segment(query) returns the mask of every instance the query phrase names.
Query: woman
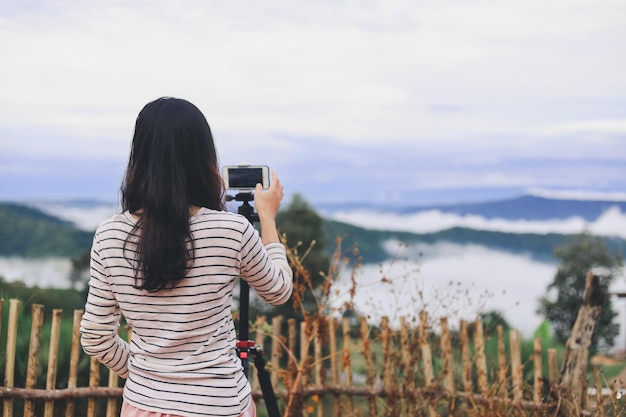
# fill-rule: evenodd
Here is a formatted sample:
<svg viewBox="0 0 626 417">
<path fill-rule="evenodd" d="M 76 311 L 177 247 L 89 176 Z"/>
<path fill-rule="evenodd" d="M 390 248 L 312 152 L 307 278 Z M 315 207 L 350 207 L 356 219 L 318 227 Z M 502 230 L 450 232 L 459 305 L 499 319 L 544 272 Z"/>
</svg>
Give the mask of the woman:
<svg viewBox="0 0 626 417">
<path fill-rule="evenodd" d="M 288 300 L 292 291 L 292 272 L 287 262 L 284 246 L 280 244 L 274 220 L 283 196 L 283 188 L 276 174 L 268 190 L 264 191 L 257 185 L 254 200 L 261 228 L 261 237 L 245 217 L 224 211 L 224 187 L 219 172 L 217 157 L 209 125 L 199 109 L 187 101 L 174 98 L 161 98 L 146 105 L 137 117 L 129 161 L 121 191 L 123 212 L 112 216 L 97 227 L 91 252 L 91 275 L 89 292 L 81 325 L 81 342 L 86 353 L 93 356 L 126 380 L 121 415 L 125 417 L 202 416 L 254 416 L 256 411 L 251 395 L 251 389 L 235 349 L 236 334 L 230 310 L 234 285 L 237 277 L 245 279 L 262 300 L 277 306 Z M 131 342 L 127 343 L 117 333 L 121 314 L 133 330 Z"/>
</svg>

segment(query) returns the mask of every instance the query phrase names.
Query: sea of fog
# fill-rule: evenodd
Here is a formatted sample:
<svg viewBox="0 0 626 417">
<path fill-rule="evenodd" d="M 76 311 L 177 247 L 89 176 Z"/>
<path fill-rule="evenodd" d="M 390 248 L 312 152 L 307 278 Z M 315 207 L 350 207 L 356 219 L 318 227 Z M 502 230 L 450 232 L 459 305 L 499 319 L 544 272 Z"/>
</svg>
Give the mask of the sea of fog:
<svg viewBox="0 0 626 417">
<path fill-rule="evenodd" d="M 544 295 L 556 272 L 557 265 L 537 261 L 521 254 L 515 255 L 475 245 L 457 245 L 453 244 L 417 245 L 403 249 L 394 242 L 388 242 L 388 250 L 393 253 L 396 244 L 399 258 L 412 259 L 385 263 L 380 266 L 365 266 L 359 273 L 357 281 L 365 291 L 358 292 L 353 302 L 376 320 L 384 314 L 396 322 L 400 315 L 416 315 L 423 306 L 435 324 L 443 316 L 449 317 L 451 325 L 461 319 L 472 320 L 481 313 L 493 310 L 500 311 L 511 325 L 529 337 L 543 320 L 536 313 L 539 298 Z M 457 227 L 514 233 L 577 233 L 585 231 L 602 236 L 616 236 L 626 239 L 626 213 L 622 213 L 618 207 L 612 207 L 591 223 L 579 217 L 539 221 L 491 219 L 476 215 L 460 215 L 431 210 L 408 214 L 363 210 L 329 213 L 330 218 L 370 229 L 406 231 L 417 233 L 430 233 Z M 619 314 L 621 332 L 616 341 L 618 348 L 626 348 L 626 318 L 624 301 L 615 297 L 614 305 Z M 626 292 L 626 276 L 617 278 L 610 292 Z M 341 283 L 336 305 L 346 302 L 348 283 Z"/>
<path fill-rule="evenodd" d="M 383 315 L 388 316 L 393 324 L 397 324 L 401 315 L 412 321 L 421 309 L 427 310 L 434 325 L 442 317 L 448 317 L 451 326 L 458 325 L 459 319 L 474 320 L 480 313 L 496 310 L 502 313 L 509 323 L 529 338 L 542 321 L 536 313 L 539 297 L 545 294 L 556 272 L 557 265 L 537 261 L 523 255 L 515 255 L 475 245 L 444 244 L 404 246 L 390 240 L 386 248 L 397 260 L 374 265 L 365 265 L 356 270 L 357 291 L 353 301 L 357 309 L 371 318 L 372 322 L 378 322 Z M 513 221 L 498 219 L 486 219 L 479 216 L 461 216 L 432 211 L 406 215 L 364 212 L 334 213 L 333 218 L 358 225 L 387 230 L 405 230 L 424 233 L 460 226 L 499 231 L 546 233 L 550 232 L 573 233 L 587 230 L 602 235 L 618 235 L 626 238 L 626 214 L 611 208 L 593 223 L 587 223 L 579 218 L 545 221 Z M 56 258 L 29 260 L 14 258 L 0 258 L 0 274 L 10 281 L 22 280 L 30 285 L 39 285 L 43 287 L 69 287 L 67 277 L 71 268 L 70 260 Z M 70 221 L 87 230 L 94 230 L 96 225 L 115 210 L 114 206 L 68 209 L 60 204 L 46 206 L 46 211 Z M 346 270 L 333 288 L 331 304 L 336 307 L 349 300 L 351 270 Z M 616 348 L 626 348 L 624 301 L 616 298 L 614 302 L 623 330 L 617 341 Z M 626 291 L 626 278 L 620 276 L 611 291 Z"/>
<path fill-rule="evenodd" d="M 40 258 L 34 259 L 15 257 L 0 257 L 0 275 L 9 282 L 15 282 L 20 281 L 30 286 L 39 286 L 43 288 L 69 288 L 70 284 L 68 278 L 72 268 L 71 260 L 67 258 L 54 257 Z"/>
<path fill-rule="evenodd" d="M 619 207 L 615 206 L 608 209 L 592 223 L 578 216 L 563 219 L 541 220 L 511 220 L 500 218 L 489 219 L 479 215 L 462 215 L 441 212 L 440 210 L 426 210 L 414 213 L 404 214 L 371 210 L 354 210 L 331 213 L 329 217 L 335 220 L 371 229 L 382 230 L 403 231 L 417 233 L 431 233 L 455 227 L 462 227 L 479 230 L 515 233 L 552 233 L 571 234 L 586 231 L 601 236 L 616 236 L 626 239 L 626 213 L 622 213 Z"/>
<path fill-rule="evenodd" d="M 448 317 L 450 327 L 457 327 L 461 319 L 472 321 L 481 313 L 496 310 L 502 313 L 508 322 L 526 337 L 530 337 L 543 319 L 536 314 L 539 296 L 544 295 L 556 272 L 556 265 L 539 262 L 528 257 L 498 251 L 475 245 L 456 245 L 452 244 L 418 245 L 408 248 L 390 241 L 387 249 L 398 256 L 396 261 L 360 266 L 353 271 L 356 281 L 356 296 L 350 300 L 352 268 L 345 269 L 339 281 L 333 286 L 330 302 L 331 307 L 340 309 L 345 302 L 352 301 L 359 312 L 369 317 L 372 323 L 379 323 L 382 316 L 388 316 L 393 326 L 397 326 L 402 315 L 409 321 L 417 320 L 419 311 L 425 308 L 435 328 L 441 317 Z M 67 277 L 71 269 L 71 263 L 68 259 L 54 258 L 31 260 L 13 257 L 0 259 L 0 273 L 9 281 L 21 281 L 42 287 L 68 288 L 69 284 Z M 625 324 L 624 301 L 615 298 L 614 305 L 619 314 L 619 323 Z M 626 291 L 626 280 L 622 279 L 614 285 L 613 291 Z M 617 339 L 617 348 L 626 348 L 624 342 L 626 334 L 622 328 L 622 333 Z"/>
<path fill-rule="evenodd" d="M 350 271 L 344 272 L 344 278 L 334 287 L 332 306 L 339 307 L 348 300 L 354 302 L 356 308 L 369 316 L 373 322 L 379 322 L 382 316 L 387 316 L 393 325 L 398 326 L 401 315 L 410 320 L 418 320 L 420 310 L 426 310 L 435 327 L 441 317 L 447 317 L 452 327 L 457 327 L 461 319 L 472 321 L 482 313 L 494 310 L 501 312 L 509 323 L 526 335 L 531 335 L 542 321 L 535 313 L 538 298 L 544 294 L 556 271 L 556 266 L 535 261 L 530 258 L 493 250 L 481 246 L 448 244 L 420 245 L 408 248 L 389 242 L 389 249 L 397 253 L 397 260 L 375 265 L 365 265 L 356 269 L 356 295 L 350 300 Z"/>
</svg>

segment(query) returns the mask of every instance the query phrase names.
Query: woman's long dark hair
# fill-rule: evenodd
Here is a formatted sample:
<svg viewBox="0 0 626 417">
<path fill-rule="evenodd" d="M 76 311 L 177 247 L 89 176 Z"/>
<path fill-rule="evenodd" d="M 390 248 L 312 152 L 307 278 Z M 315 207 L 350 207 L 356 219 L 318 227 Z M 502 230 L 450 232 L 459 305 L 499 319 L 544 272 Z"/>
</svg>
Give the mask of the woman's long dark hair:
<svg viewBox="0 0 626 417">
<path fill-rule="evenodd" d="M 173 98 L 161 98 L 147 104 L 137 117 L 128 165 L 122 187 L 122 208 L 140 216 L 139 220 L 127 243 L 132 239 L 137 242 L 137 270 L 136 286 L 144 290 L 155 291 L 171 288 L 184 277 L 192 262 L 194 249 L 189 227 L 190 207 L 195 206 L 220 210 L 224 209 L 224 186 L 219 171 L 218 160 L 210 128 L 204 116 L 196 106 L 185 100 Z"/>
</svg>

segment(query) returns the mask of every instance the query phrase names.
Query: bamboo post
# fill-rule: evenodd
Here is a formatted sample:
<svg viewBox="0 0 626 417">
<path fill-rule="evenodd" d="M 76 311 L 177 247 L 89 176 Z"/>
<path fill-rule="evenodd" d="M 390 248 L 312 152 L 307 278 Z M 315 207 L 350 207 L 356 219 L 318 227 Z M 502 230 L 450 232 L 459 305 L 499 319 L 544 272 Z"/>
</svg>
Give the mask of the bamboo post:
<svg viewBox="0 0 626 417">
<path fill-rule="evenodd" d="M 523 396 L 523 367 L 521 357 L 521 349 L 519 331 L 512 329 L 509 333 L 511 364 L 511 371 L 513 390 L 513 398 L 516 402 L 522 400 Z"/>
<path fill-rule="evenodd" d="M 309 334 L 308 324 L 307 322 L 303 322 L 300 328 L 300 349 L 301 383 L 300 387 L 306 387 L 309 382 L 309 346 L 310 342 L 308 332 Z"/>
<path fill-rule="evenodd" d="M 428 321 L 428 313 L 422 310 L 419 314 L 420 318 L 419 337 L 419 341 L 424 369 L 426 388 L 432 385 L 434 381 L 434 374 L 432 362 L 432 353 L 429 340 Z"/>
<path fill-rule="evenodd" d="M 558 363 L 557 352 L 555 348 L 548 348 L 548 355 L 549 377 L 549 381 L 551 388 L 557 383 L 558 377 Z"/>
<path fill-rule="evenodd" d="M 441 334 L 442 365 L 443 382 L 446 390 L 454 397 L 456 391 L 454 374 L 453 369 L 453 359 L 452 340 L 447 318 L 443 316 L 440 320 Z"/>
<path fill-rule="evenodd" d="M 266 321 L 264 316 L 258 316 L 255 323 L 256 333 L 255 344 L 263 350 L 265 336 L 264 325 Z M 251 367 L 251 374 L 250 378 L 252 390 L 256 391 L 256 390 L 260 389 L 260 384 L 258 378 L 258 371 L 255 367 Z"/>
<path fill-rule="evenodd" d="M 109 397 L 107 400 L 106 413 L 106 417 L 115 417 L 117 414 L 117 398 L 113 397 Z M 108 388 L 117 388 L 119 379 L 118 375 L 114 372 L 108 369 Z"/>
<path fill-rule="evenodd" d="M 51 391 L 55 390 L 56 386 L 56 380 L 58 361 L 59 342 L 61 325 L 62 311 L 61 309 L 54 309 L 52 313 L 52 320 L 50 340 L 49 353 L 48 367 L 46 385 L 46 390 Z M 54 400 L 45 400 L 44 417 L 53 417 L 54 405 Z"/>
<path fill-rule="evenodd" d="M 602 384 L 600 376 L 600 366 L 594 365 L 592 369 L 596 394 L 595 398 L 596 404 L 596 408 L 599 412 L 599 415 L 602 417 L 605 415 L 604 408 L 604 404 L 602 392 Z"/>
<path fill-rule="evenodd" d="M 504 330 L 502 325 L 497 325 L 497 331 L 498 363 L 498 390 L 502 399 L 507 398 L 508 396 L 507 367 L 506 353 L 504 335 Z"/>
<path fill-rule="evenodd" d="M 107 400 L 106 413 L 106 417 L 116 417 L 118 414 L 118 399 L 115 397 L 108 397 Z M 113 389 L 118 388 L 119 384 L 119 376 L 114 372 L 108 369 L 108 388 Z M 128 324 L 125 328 L 127 331 L 127 341 L 130 342 L 132 335 L 132 329 Z"/>
<path fill-rule="evenodd" d="M 343 317 L 342 322 L 342 338 L 343 342 L 342 355 L 342 366 L 344 374 L 345 381 L 344 382 L 346 387 L 351 387 L 352 383 L 352 374 L 351 351 L 350 326 L 349 317 Z M 348 396 L 348 409 L 345 414 L 352 414 L 354 409 L 353 398 L 352 396 Z"/>
<path fill-rule="evenodd" d="M 586 377 L 583 382 L 582 387 L 580 401 L 580 409 L 583 410 L 587 410 L 588 406 L 588 397 L 587 393 L 588 389 L 588 381 Z"/>
<path fill-rule="evenodd" d="M 459 335 L 461 348 L 462 362 L 462 376 L 463 386 L 464 392 L 469 394 L 473 393 L 472 370 L 471 352 L 470 351 L 468 331 L 468 323 L 464 320 L 460 320 L 460 333 Z"/>
<path fill-rule="evenodd" d="M 16 299 L 10 299 L 9 304 L 9 313 L 7 335 L 6 353 L 5 360 L 5 374 L 4 387 L 9 388 L 14 388 L 15 361 L 17 334 L 17 330 L 20 301 Z M 8 417 L 13 415 L 13 398 L 5 398 L 3 404 L 3 416 Z"/>
<path fill-rule="evenodd" d="M 381 321 L 381 329 L 383 360 L 383 384 L 386 395 L 387 404 L 386 415 L 391 417 L 398 415 L 399 406 L 398 402 L 398 398 L 393 378 L 393 367 L 391 349 L 391 341 L 392 337 L 388 317 L 384 316 Z"/>
<path fill-rule="evenodd" d="M 482 394 L 487 394 L 489 390 L 487 379 L 487 368 L 485 350 L 483 327 L 482 321 L 476 320 L 474 323 L 474 336 L 475 354 L 475 358 L 477 377 L 477 381 L 479 389 Z"/>
<path fill-rule="evenodd" d="M 618 402 L 618 393 L 620 386 L 619 387 L 620 384 L 618 379 L 613 379 L 610 384 L 611 392 L 610 398 L 613 406 L 613 410 L 617 411 L 619 406 L 617 400 Z"/>
<path fill-rule="evenodd" d="M 25 387 L 27 389 L 32 389 L 36 388 L 39 364 L 39 356 L 41 344 L 41 334 L 43 323 L 43 318 L 44 306 L 39 304 L 33 304 L 31 310 L 31 317 L 32 321 L 30 339 L 27 371 Z M 34 416 L 34 400 L 28 398 L 24 403 L 24 417 L 30 417 Z"/>
<path fill-rule="evenodd" d="M 68 388 L 72 389 L 77 387 L 78 373 L 78 365 L 81 348 L 80 343 L 80 323 L 83 314 L 83 310 L 75 310 L 73 317 L 72 342 L 70 358 L 70 364 L 68 380 Z M 75 408 L 75 399 L 71 398 L 66 401 L 66 408 L 65 417 L 73 417 Z"/>
<path fill-rule="evenodd" d="M 310 340 L 311 331 L 309 328 L 311 322 L 303 321 L 300 327 L 300 368 L 299 372 L 300 378 L 300 387 L 304 388 L 307 387 L 310 381 L 310 365 L 309 354 L 311 339 Z M 308 417 L 307 410 L 303 402 L 303 398 L 298 398 L 302 405 L 301 410 L 301 415 L 304 417 Z"/>
<path fill-rule="evenodd" d="M 313 341 L 314 349 L 314 369 L 315 373 L 314 377 L 315 385 L 319 387 L 323 384 L 322 375 L 322 352 L 321 333 L 320 324 L 319 320 L 315 320 L 314 325 L 314 332 L 315 336 Z"/>
<path fill-rule="evenodd" d="M 321 387 L 323 383 L 322 372 L 322 350 L 320 322 L 319 320 L 315 320 L 314 325 L 314 334 L 315 336 L 313 341 L 314 347 L 314 368 L 315 374 L 314 376 L 315 386 Z M 323 417 L 323 401 L 319 401 L 321 397 L 316 397 L 319 402 L 316 401 L 317 415 L 319 417 Z"/>
<path fill-rule="evenodd" d="M 279 380 L 278 380 L 280 364 L 280 360 L 282 357 L 282 350 L 281 345 L 279 342 L 281 338 L 282 316 L 279 315 L 272 318 L 272 341 L 271 364 L 271 383 L 273 387 L 277 387 Z"/>
<path fill-rule="evenodd" d="M 586 372 L 589 356 L 589 349 L 591 345 L 592 337 L 598 323 L 604 299 L 603 289 L 600 285 L 598 277 L 589 272 L 586 278 L 586 284 L 583 295 L 583 304 L 580 309 L 574 326 L 566 344 L 561 374 L 559 384 L 563 391 L 564 396 L 568 398 L 571 404 L 566 404 L 566 408 L 571 408 L 572 412 L 581 406 L 583 399 L 587 395 L 584 391 L 586 384 Z"/>
<path fill-rule="evenodd" d="M 294 358 L 296 356 L 297 338 L 297 321 L 293 318 L 288 318 L 288 348 Z M 287 389 L 290 390 L 294 390 L 298 388 L 294 385 L 298 371 L 298 366 L 296 362 L 291 357 L 288 363 L 288 381 L 286 381 Z"/>
<path fill-rule="evenodd" d="M 94 388 L 98 387 L 100 382 L 100 365 L 97 359 L 91 356 L 90 361 L 89 387 Z M 87 416 L 90 417 L 96 417 L 97 405 L 96 398 L 92 397 L 88 397 Z"/>
<path fill-rule="evenodd" d="M 401 325 L 400 329 L 401 335 L 401 341 L 402 361 L 405 374 L 404 389 L 405 393 L 409 393 L 407 402 L 405 401 L 407 413 L 406 414 L 411 416 L 415 415 L 415 397 L 413 394 L 416 385 L 415 378 L 415 372 L 414 365 L 409 338 L 408 326 L 405 317 L 401 317 L 400 320 Z"/>
<path fill-rule="evenodd" d="M 294 416 L 296 415 L 294 410 L 299 408 L 299 404 L 301 404 L 301 399 L 297 396 L 297 392 L 300 381 L 300 368 L 298 362 L 298 357 L 296 350 L 298 334 L 297 327 L 297 323 L 295 318 L 288 318 L 288 331 L 287 348 L 289 352 L 287 367 L 287 372 L 284 381 L 287 395 L 285 416 Z"/>
<path fill-rule="evenodd" d="M 360 317 L 360 331 L 363 347 L 362 353 L 365 361 L 366 381 L 367 388 L 371 390 L 375 389 L 375 384 L 376 372 L 373 364 L 371 348 L 371 343 L 368 326 L 365 317 Z M 376 417 L 377 415 L 376 397 L 372 395 L 368 395 L 369 411 L 370 417 Z"/>
<path fill-rule="evenodd" d="M 419 314 L 420 319 L 419 336 L 419 341 L 422 358 L 426 388 L 432 387 L 434 383 L 434 375 L 432 353 L 430 342 L 428 320 L 428 315 L 426 311 L 422 310 Z M 436 410 L 429 401 L 428 408 L 430 416 L 437 416 Z"/>
<path fill-rule="evenodd" d="M 538 338 L 534 339 L 533 363 L 534 373 L 533 371 L 534 379 L 534 384 L 533 401 L 536 403 L 540 403 L 542 400 L 543 385 L 542 370 L 542 339 Z"/>
<path fill-rule="evenodd" d="M 331 384 L 338 387 L 339 381 L 338 353 L 337 350 L 337 339 L 336 335 L 338 324 L 337 319 L 333 317 L 328 317 L 328 326 L 330 358 L 330 368 Z M 339 395 L 335 394 L 333 402 L 333 416 L 339 417 L 339 409 L 338 405 L 339 401 Z"/>
</svg>

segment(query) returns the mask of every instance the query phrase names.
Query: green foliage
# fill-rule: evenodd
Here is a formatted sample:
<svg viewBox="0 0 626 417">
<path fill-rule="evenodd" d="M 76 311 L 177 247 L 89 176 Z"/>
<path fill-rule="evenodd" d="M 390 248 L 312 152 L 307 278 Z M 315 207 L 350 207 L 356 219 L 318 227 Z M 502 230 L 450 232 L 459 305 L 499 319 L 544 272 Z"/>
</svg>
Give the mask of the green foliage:
<svg viewBox="0 0 626 417">
<path fill-rule="evenodd" d="M 535 331 L 533 336 L 542 340 L 542 344 L 550 346 L 553 344 L 552 328 L 550 322 L 544 319 Z"/>
<path fill-rule="evenodd" d="M 314 284 L 318 284 L 322 282 L 324 278 L 318 272 L 327 272 L 330 262 L 330 256 L 326 250 L 327 244 L 327 235 L 323 227 L 323 219 L 304 199 L 301 195 L 295 194 L 287 207 L 279 212 L 276 219 L 277 226 L 281 234 L 286 236 L 287 244 L 291 247 L 298 245 L 298 252 L 302 254 L 302 264 L 311 274 Z"/>
<path fill-rule="evenodd" d="M 496 310 L 492 310 L 485 313 L 481 314 L 481 320 L 483 324 L 483 332 L 487 335 L 497 335 L 497 326 L 502 326 L 503 330 L 507 331 L 511 329 L 510 325 L 501 312 Z"/>
<path fill-rule="evenodd" d="M 556 291 L 556 299 L 552 299 L 549 295 L 540 298 L 538 311 L 553 325 L 555 337 L 560 343 L 565 343 L 575 322 L 582 303 L 587 273 L 591 271 L 600 278 L 600 284 L 605 294 L 598 325 L 592 344 L 592 352 L 601 347 L 612 347 L 615 338 L 619 332 L 619 324 L 614 321 L 618 314 L 613 308 L 611 299 L 608 295 L 609 286 L 620 272 L 623 266 L 623 257 L 618 253 L 611 253 L 604 240 L 586 233 L 582 233 L 571 237 L 565 244 L 556 248 L 554 254 L 561 262 L 553 281 L 548 287 L 548 293 Z"/>
<path fill-rule="evenodd" d="M 87 249 L 81 256 L 72 259 L 72 269 L 69 276 L 69 280 L 73 288 L 77 289 L 86 287 L 88 283 L 89 279 L 90 266 L 91 254 L 91 250 Z"/>
<path fill-rule="evenodd" d="M 46 288 L 41 288 L 37 286 L 29 287 L 22 282 L 15 282 L 7 283 L 0 275 L 0 299 L 8 300 L 11 299 L 17 299 L 21 301 L 21 308 L 24 313 L 29 315 L 33 304 L 40 304 L 45 306 L 44 314 L 49 315 L 53 309 L 62 309 L 64 313 L 67 317 L 72 317 L 73 311 L 77 309 L 83 309 L 86 298 L 86 294 L 70 289 Z"/>
<path fill-rule="evenodd" d="M 366 263 L 377 263 L 382 262 L 390 258 L 390 256 L 383 247 L 384 240 L 395 239 L 405 242 L 416 241 L 417 235 L 409 233 L 372 230 L 332 220 L 325 219 L 323 226 L 325 234 L 330 238 L 343 238 L 343 247 L 350 247 L 355 246 L 358 242 L 359 254 Z M 333 248 L 329 248 L 329 252 L 333 250 Z"/>
<path fill-rule="evenodd" d="M 93 233 L 80 230 L 70 223 L 48 215 L 36 209 L 21 205 L 6 203 L 0 203 L 0 256 L 40 257 L 49 256 L 75 257 L 80 255 L 91 246 Z"/>
<path fill-rule="evenodd" d="M 323 219 L 304 199 L 301 195 L 296 194 L 288 205 L 278 213 L 276 220 L 279 233 L 286 238 L 286 244 L 291 252 L 298 255 L 301 265 L 293 265 L 295 281 L 295 289 L 290 301 L 280 306 L 269 309 L 259 303 L 251 306 L 251 317 L 255 316 L 259 311 L 263 311 L 267 317 L 281 315 L 285 318 L 302 318 L 301 307 L 297 305 L 295 291 L 303 290 L 304 297 L 301 301 L 305 309 L 316 310 L 315 293 L 311 291 L 304 291 L 304 286 L 310 285 L 310 288 L 319 288 L 325 281 L 325 273 L 330 269 L 331 255 L 326 251 L 327 241 L 327 236 L 323 228 Z M 306 272 L 306 277 L 300 276 L 302 271 Z"/>
</svg>

